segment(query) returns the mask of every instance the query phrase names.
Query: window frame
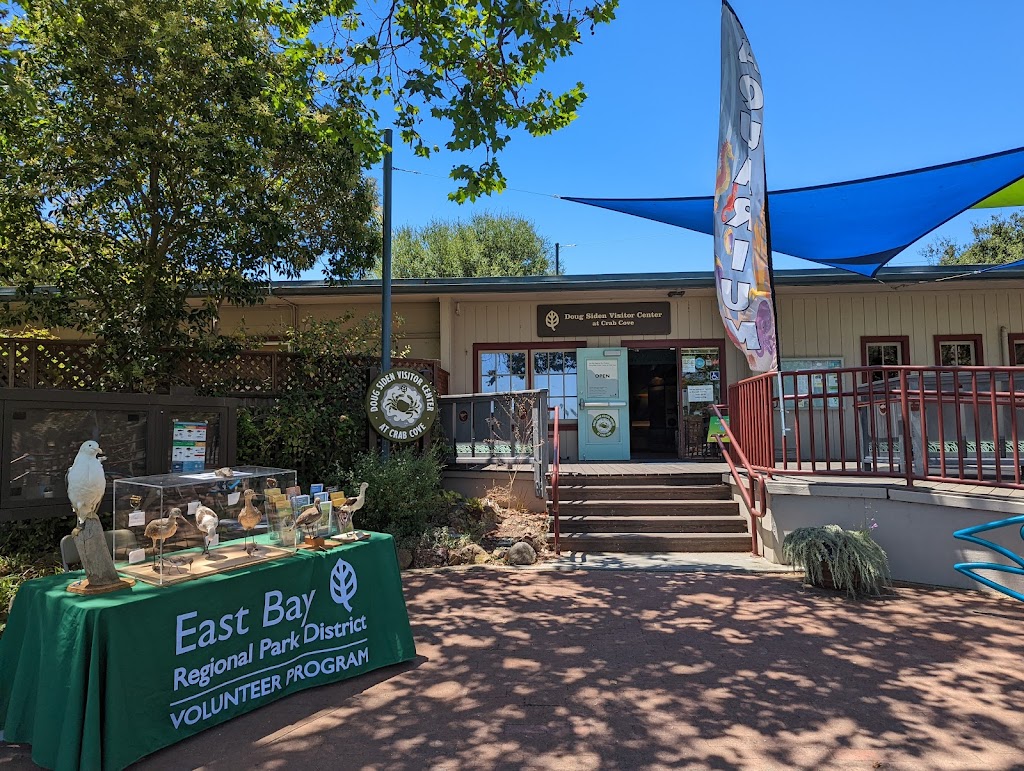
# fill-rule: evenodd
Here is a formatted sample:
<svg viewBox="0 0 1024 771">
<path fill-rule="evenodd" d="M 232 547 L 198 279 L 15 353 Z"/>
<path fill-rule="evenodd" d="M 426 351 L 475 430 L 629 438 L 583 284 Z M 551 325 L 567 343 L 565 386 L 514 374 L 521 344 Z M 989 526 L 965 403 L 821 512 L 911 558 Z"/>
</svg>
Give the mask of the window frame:
<svg viewBox="0 0 1024 771">
<path fill-rule="evenodd" d="M 1007 336 L 1007 343 L 1008 349 L 1007 353 L 1008 357 L 1007 361 L 1009 366 L 1024 366 L 1024 365 L 1016 365 L 1015 349 L 1015 345 L 1019 343 L 1024 345 L 1024 333 L 1009 333 Z"/>
<path fill-rule="evenodd" d="M 545 341 L 541 342 L 473 343 L 473 371 L 474 383 L 473 388 L 475 393 L 483 393 L 477 389 L 481 388 L 481 354 L 496 352 L 525 352 L 527 359 L 527 389 L 533 389 L 533 352 L 538 351 L 576 351 L 587 346 L 585 342 L 577 341 Z M 570 425 L 577 425 L 578 419 L 561 418 L 559 422 Z"/>
<path fill-rule="evenodd" d="M 942 335 L 934 335 L 934 346 L 935 366 L 984 366 L 983 336 L 979 334 L 944 334 Z M 942 365 L 941 349 L 942 345 L 950 343 L 972 343 L 974 347 L 975 361 L 972 365 Z"/>
<path fill-rule="evenodd" d="M 898 345 L 901 360 L 898 366 L 906 366 L 910 364 L 910 344 L 908 335 L 891 335 L 889 336 L 861 336 L 861 367 L 875 366 L 868 363 L 868 350 L 870 345 Z"/>
</svg>

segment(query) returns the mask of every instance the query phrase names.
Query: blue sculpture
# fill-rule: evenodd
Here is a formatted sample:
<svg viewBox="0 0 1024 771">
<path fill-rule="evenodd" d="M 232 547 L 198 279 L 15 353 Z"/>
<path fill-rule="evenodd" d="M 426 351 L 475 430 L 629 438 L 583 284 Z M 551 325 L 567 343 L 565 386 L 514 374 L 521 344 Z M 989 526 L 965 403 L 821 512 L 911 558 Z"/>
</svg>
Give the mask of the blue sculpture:
<svg viewBox="0 0 1024 771">
<path fill-rule="evenodd" d="M 1002 546 L 977 536 L 976 533 L 992 530 L 1011 525 L 1021 525 L 1020 532 L 1022 540 L 1024 540 L 1024 514 L 1010 518 L 962 529 L 954 532 L 954 537 L 961 540 L 971 542 L 990 549 L 1012 561 L 1017 567 L 995 563 L 981 562 L 958 563 L 954 565 L 954 569 L 972 579 L 1024 603 L 1024 594 L 999 584 L 991 578 L 977 574 L 975 570 L 982 570 L 1006 573 L 1024 577 L 1024 559 Z"/>
</svg>

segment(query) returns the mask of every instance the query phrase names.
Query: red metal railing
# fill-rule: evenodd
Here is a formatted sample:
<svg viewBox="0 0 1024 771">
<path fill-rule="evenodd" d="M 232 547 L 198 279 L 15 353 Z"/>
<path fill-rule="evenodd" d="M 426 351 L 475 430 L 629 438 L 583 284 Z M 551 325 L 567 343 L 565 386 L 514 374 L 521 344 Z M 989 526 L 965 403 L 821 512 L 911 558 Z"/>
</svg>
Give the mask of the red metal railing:
<svg viewBox="0 0 1024 771">
<path fill-rule="evenodd" d="M 728 448 L 720 435 L 713 436 L 728 466 L 750 516 L 751 554 L 759 555 L 756 519 L 763 517 L 767 511 L 765 479 L 755 468 L 732 430 L 726 417 L 721 410 L 726 405 L 712 405 L 712 409 L 719 419 L 728 439 Z M 741 475 L 733 458 L 734 453 L 746 471 L 746 481 Z M 745 481 L 749 487 L 743 486 Z M 757 506 L 758 500 L 761 505 Z"/>
<path fill-rule="evenodd" d="M 560 452 L 559 406 L 552 407 L 554 412 L 553 429 L 553 456 L 551 476 L 551 504 L 553 520 L 554 546 L 556 555 L 560 555 L 560 529 L 559 506 L 559 488 Z"/>
<path fill-rule="evenodd" d="M 1024 453 L 1024 367 L 951 367 L 879 366 L 798 371 L 756 376 L 730 386 L 729 395 L 733 450 L 749 457 L 749 469 L 769 476 L 789 474 L 902 478 L 909 487 L 921 480 L 1024 489 L 1021 464 Z M 785 410 L 787 432 L 780 431 L 780 408 Z"/>
</svg>

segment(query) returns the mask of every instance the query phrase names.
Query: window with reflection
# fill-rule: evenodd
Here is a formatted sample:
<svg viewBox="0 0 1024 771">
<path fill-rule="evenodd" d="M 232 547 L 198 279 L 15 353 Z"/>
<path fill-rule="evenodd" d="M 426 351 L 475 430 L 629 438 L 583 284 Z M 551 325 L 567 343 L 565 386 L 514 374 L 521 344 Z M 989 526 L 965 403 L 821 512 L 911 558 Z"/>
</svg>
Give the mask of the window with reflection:
<svg viewBox="0 0 1024 771">
<path fill-rule="evenodd" d="M 974 366 L 977 362 L 977 353 L 975 343 L 969 340 L 962 341 L 947 341 L 939 343 L 939 366 Z"/>
<path fill-rule="evenodd" d="M 559 406 L 562 419 L 576 420 L 578 416 L 577 403 L 577 357 L 575 349 L 558 350 L 524 348 L 501 351 L 480 351 L 480 377 L 479 390 L 483 393 L 501 393 L 532 389 L 547 389 L 549 393 L 549 406 Z"/>
<path fill-rule="evenodd" d="M 549 393 L 549 406 L 558 406 L 562 419 L 577 419 L 577 358 L 575 349 L 570 351 L 534 351 L 532 359 L 533 371 L 533 389 L 547 389 Z"/>
<path fill-rule="evenodd" d="M 523 351 L 496 351 L 481 353 L 481 384 L 480 391 L 486 393 L 502 393 L 527 389 L 527 353 Z"/>
</svg>

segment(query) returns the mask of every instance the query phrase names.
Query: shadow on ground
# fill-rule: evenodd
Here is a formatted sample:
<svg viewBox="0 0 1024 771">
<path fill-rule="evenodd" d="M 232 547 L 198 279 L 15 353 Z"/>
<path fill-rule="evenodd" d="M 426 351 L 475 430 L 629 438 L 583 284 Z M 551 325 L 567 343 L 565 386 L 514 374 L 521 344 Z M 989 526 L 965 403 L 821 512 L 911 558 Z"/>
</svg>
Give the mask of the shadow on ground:
<svg viewBox="0 0 1024 771">
<path fill-rule="evenodd" d="M 458 769 L 823 768 L 1007 769 L 1024 767 L 1024 672 L 1024 606 L 969 592 L 900 588 L 891 598 L 863 603 L 811 590 L 790 576 L 618 572 L 522 573 L 482 570 L 406 575 L 406 594 L 420 656 L 416 661 L 350 681 L 297 694 L 158 753 L 137 766 L 149 769 L 210 768 Z M 0 769 L 21 766 L 28 751 L 0 748 Z"/>
</svg>

